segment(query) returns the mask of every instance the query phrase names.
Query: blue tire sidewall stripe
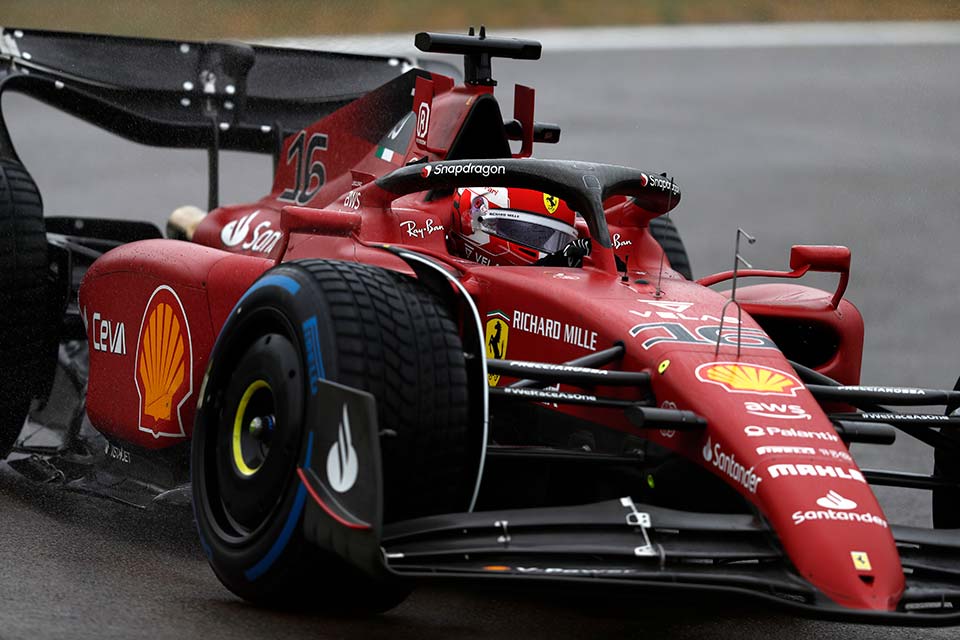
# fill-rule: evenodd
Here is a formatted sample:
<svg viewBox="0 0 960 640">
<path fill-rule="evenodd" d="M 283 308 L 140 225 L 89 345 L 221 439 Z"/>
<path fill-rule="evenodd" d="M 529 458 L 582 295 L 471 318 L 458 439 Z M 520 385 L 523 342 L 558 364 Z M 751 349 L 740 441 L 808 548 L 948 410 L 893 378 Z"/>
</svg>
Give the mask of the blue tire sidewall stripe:
<svg viewBox="0 0 960 640">
<path fill-rule="evenodd" d="M 307 491 L 305 485 L 298 479 L 298 488 L 294 503 L 282 530 L 265 556 L 250 568 L 243 573 L 250 582 L 256 580 L 269 570 L 285 549 L 301 517 L 305 504 Z M 303 468 L 309 468 L 311 462 L 313 445 L 313 434 L 311 430 L 308 434 L 307 448 Z"/>
</svg>

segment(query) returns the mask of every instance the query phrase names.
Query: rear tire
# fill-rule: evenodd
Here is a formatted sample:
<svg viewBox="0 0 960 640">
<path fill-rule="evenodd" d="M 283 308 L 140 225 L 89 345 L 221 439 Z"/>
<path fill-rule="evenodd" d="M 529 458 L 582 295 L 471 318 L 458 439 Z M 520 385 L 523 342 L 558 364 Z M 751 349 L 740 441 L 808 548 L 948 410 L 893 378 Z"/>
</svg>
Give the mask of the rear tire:
<svg viewBox="0 0 960 640">
<path fill-rule="evenodd" d="M 203 549 L 221 582 L 238 596 L 261 605 L 370 613 L 392 608 L 406 597 L 410 587 L 392 576 L 364 574 L 331 551 L 313 545 L 304 537 L 302 485 L 295 469 L 305 457 L 311 365 L 301 327 L 315 317 L 321 364 L 326 379 L 369 392 L 376 398 L 383 472 L 384 522 L 466 509 L 471 488 L 467 450 L 467 378 L 463 351 L 456 325 L 443 305 L 416 281 L 393 272 L 359 263 L 312 260 L 284 264 L 268 272 L 246 293 L 223 328 L 213 352 L 194 432 L 191 470 L 195 511 Z M 237 416 L 257 404 L 253 411 L 272 413 L 276 418 L 265 454 L 231 433 L 250 416 Z"/>
<path fill-rule="evenodd" d="M 0 422 L 0 461 L 8 455 L 21 431 L 34 395 L 39 392 L 51 363 L 50 342 L 56 335 L 51 314 L 52 303 L 49 286 L 47 247 L 41 196 L 31 176 L 18 161 L 0 158 Z"/>
<path fill-rule="evenodd" d="M 671 267 L 689 280 L 693 280 L 690 261 L 682 239 L 672 220 L 667 217 L 661 216 L 650 220 L 649 227 L 651 234 L 664 250 Z"/>
</svg>

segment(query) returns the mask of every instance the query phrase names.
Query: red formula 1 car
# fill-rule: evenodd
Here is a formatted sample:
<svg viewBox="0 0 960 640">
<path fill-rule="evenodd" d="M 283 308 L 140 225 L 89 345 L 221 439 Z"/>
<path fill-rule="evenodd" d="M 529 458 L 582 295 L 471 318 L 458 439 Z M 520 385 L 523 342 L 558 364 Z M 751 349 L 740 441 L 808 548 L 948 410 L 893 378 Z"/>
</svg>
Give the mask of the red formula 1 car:
<svg viewBox="0 0 960 640">
<path fill-rule="evenodd" d="M 558 141 L 559 127 L 535 121 L 533 89 L 516 86 L 514 118 L 504 120 L 494 94 L 491 58 L 537 59 L 539 43 L 473 36 L 418 34 L 420 50 L 464 56 L 464 82 L 398 60 L 212 43 L 165 42 L 4 29 L 0 88 L 25 92 L 140 143 L 210 150 L 210 213 L 176 211 L 165 239 L 150 223 L 43 216 L 38 191 L 0 128 L 0 293 L 3 303 L 0 452 L 18 472 L 136 504 L 192 502 L 205 554 L 227 588 L 250 601 L 377 611 L 396 605 L 417 581 L 432 578 L 520 580 L 662 589 L 699 589 L 749 595 L 814 615 L 887 623 L 952 624 L 960 623 L 960 526 L 959 391 L 859 386 L 863 325 L 857 309 L 843 298 L 851 257 L 844 246 L 794 246 L 787 272 L 747 269 L 692 280 L 682 244 L 666 214 L 680 202 L 680 189 L 666 174 L 585 162 L 532 159 L 533 145 Z M 217 207 L 217 153 L 221 148 L 275 154 L 276 173 L 271 193 L 251 204 Z M 930 476 L 860 470 L 847 449 L 849 442 L 891 443 L 898 428 L 932 446 L 937 470 Z M 931 491 L 935 530 L 888 524 L 870 484 Z M 746 275 L 796 279 L 811 270 L 841 274 L 835 293 L 784 282 L 736 287 Z M 919 414 L 885 408 L 940 403 L 944 414 Z M 731 280 L 732 292 L 707 288 Z"/>
</svg>

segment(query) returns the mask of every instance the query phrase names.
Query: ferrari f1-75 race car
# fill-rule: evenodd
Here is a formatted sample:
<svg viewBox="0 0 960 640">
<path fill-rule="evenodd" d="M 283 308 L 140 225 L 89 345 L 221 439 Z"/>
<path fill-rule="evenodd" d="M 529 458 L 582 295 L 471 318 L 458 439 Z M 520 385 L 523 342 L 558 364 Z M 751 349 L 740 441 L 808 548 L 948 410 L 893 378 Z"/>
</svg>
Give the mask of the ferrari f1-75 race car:
<svg viewBox="0 0 960 640">
<path fill-rule="evenodd" d="M 225 587 L 251 602 L 371 611 L 389 610 L 423 580 L 523 581 L 586 588 L 692 589 L 750 596 L 815 616 L 901 624 L 960 623 L 960 391 L 860 385 L 863 319 L 845 298 L 851 252 L 842 246 L 793 246 L 787 271 L 758 270 L 738 262 L 732 271 L 693 280 L 682 241 L 667 215 L 682 199 L 675 180 L 663 173 L 588 162 L 533 159 L 533 145 L 558 142 L 560 128 L 534 119 L 534 89 L 515 86 L 513 117 L 505 120 L 495 97 L 492 58 L 539 59 L 538 42 L 475 35 L 417 34 L 419 50 L 464 56 L 464 73 L 443 63 L 230 44 L 148 40 L 4 29 L 0 51 L 0 89 L 23 92 L 136 142 L 209 151 L 210 195 L 207 212 L 185 207 L 172 215 L 166 237 L 150 222 L 44 215 L 39 191 L 0 126 L 0 390 L 0 455 L 21 474 L 139 506 L 192 505 L 205 556 Z M 273 190 L 255 203 L 219 206 L 219 150 L 273 154 Z M 899 431 L 930 445 L 936 467 L 932 476 L 860 469 L 848 451 L 849 443 L 891 444 Z M 907 487 L 933 495 L 933 530 L 890 524 L 871 489 L 874 484 Z M 835 292 L 784 282 L 742 285 L 743 277 L 798 278 L 809 272 L 839 273 Z M 944 412 L 915 413 L 911 406 L 945 406 Z"/>
</svg>

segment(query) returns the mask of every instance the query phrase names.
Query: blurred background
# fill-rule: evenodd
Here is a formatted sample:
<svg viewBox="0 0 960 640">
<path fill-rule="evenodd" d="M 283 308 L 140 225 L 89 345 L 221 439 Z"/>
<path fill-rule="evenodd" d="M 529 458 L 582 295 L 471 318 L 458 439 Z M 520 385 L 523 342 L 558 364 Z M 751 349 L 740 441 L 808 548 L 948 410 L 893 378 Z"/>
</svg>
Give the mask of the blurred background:
<svg viewBox="0 0 960 640">
<path fill-rule="evenodd" d="M 125 0 L 35 0 L 31 2 L 4 0 L 0 2 L 0 16 L 4 25 L 157 37 L 201 38 L 224 37 L 245 38 L 342 33 L 408 32 L 429 29 L 463 29 L 466 25 L 483 23 L 493 28 L 799 21 L 960 20 L 960 2 L 953 0 L 812 0 L 785 2 L 778 0 L 605 0 L 597 3 L 580 0 L 363 0 L 165 0 L 161 3 Z"/>
</svg>

